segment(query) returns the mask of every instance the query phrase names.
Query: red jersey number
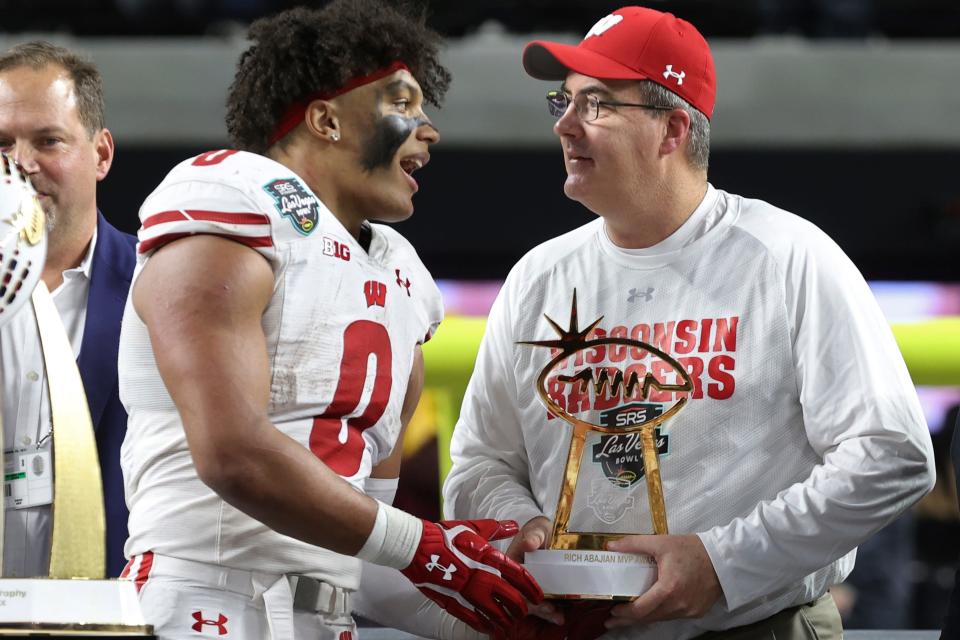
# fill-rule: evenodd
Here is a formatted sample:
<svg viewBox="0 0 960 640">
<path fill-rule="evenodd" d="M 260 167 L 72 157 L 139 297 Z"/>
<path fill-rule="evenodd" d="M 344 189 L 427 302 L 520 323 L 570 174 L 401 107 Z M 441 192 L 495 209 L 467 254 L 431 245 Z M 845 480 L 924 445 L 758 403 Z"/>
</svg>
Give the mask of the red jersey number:
<svg viewBox="0 0 960 640">
<path fill-rule="evenodd" d="M 218 164 L 239 151 L 236 150 L 223 149 L 205 152 L 194 159 L 191 164 L 194 166 L 210 166 Z"/>
<path fill-rule="evenodd" d="M 323 414 L 314 418 L 309 444 L 311 451 L 337 474 L 346 477 L 352 476 L 359 470 L 365 445 L 362 435 L 365 430 L 375 425 L 383 414 L 389 400 L 392 386 L 392 354 L 389 336 L 383 325 L 367 320 L 357 320 L 350 324 L 344 332 L 344 348 L 339 378 L 333 400 Z M 359 415 L 353 415 L 360 407 L 369 370 L 371 355 L 375 356 L 375 372 L 368 402 Z"/>
</svg>

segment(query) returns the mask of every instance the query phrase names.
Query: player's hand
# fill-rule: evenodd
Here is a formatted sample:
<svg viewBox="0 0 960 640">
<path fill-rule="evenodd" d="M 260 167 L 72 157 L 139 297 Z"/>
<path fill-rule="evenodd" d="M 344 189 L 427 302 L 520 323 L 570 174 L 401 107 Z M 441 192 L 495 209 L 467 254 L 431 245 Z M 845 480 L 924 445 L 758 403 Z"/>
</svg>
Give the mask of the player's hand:
<svg viewBox="0 0 960 640">
<path fill-rule="evenodd" d="M 537 604 L 543 600 L 543 592 L 530 574 L 520 565 L 489 545 L 488 541 L 508 538 L 517 534 L 519 527 L 515 521 L 479 520 L 431 522 L 423 521 L 423 533 L 413 560 L 409 566 L 401 571 L 419 590 L 436 603 L 477 630 L 492 634 L 498 631 L 509 632 L 527 615 L 527 601 Z"/>
<path fill-rule="evenodd" d="M 706 614 L 722 595 L 722 589 L 711 561 L 699 537 L 695 535 L 632 535 L 607 544 L 607 549 L 612 551 L 645 554 L 653 557 L 657 563 L 658 578 L 649 590 L 630 603 L 615 606 L 612 610 L 613 617 L 607 624 L 608 628 L 625 626 L 639 622 L 646 623 L 683 618 L 700 617 Z"/>
</svg>

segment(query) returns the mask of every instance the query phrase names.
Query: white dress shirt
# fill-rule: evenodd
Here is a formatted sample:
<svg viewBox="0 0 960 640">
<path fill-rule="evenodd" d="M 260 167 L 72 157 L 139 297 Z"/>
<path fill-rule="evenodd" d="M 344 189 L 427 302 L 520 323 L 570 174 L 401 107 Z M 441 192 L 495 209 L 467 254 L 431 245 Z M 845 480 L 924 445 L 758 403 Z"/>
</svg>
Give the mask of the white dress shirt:
<svg viewBox="0 0 960 640">
<path fill-rule="evenodd" d="M 52 450 L 51 434 L 51 412 L 43 357 L 33 304 L 24 307 L 9 324 L 0 331 L 0 361 L 3 382 L 2 413 L 5 457 L 24 449 Z M 52 525 L 51 508 L 49 504 L 18 509 L 6 508 L 3 547 L 3 577 L 47 576 L 49 569 L 50 540 Z M 63 272 L 63 282 L 51 293 L 73 349 L 75 359 L 79 355 L 85 323 L 92 259 L 97 237 L 96 230 L 81 265 Z"/>
</svg>

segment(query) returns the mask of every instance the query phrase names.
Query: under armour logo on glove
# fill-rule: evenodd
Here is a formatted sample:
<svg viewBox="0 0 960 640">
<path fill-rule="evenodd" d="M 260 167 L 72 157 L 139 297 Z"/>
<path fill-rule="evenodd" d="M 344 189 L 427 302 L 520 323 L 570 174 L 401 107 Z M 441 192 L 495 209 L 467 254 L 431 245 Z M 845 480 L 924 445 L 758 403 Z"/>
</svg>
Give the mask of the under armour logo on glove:
<svg viewBox="0 0 960 640">
<path fill-rule="evenodd" d="M 227 635 L 227 630 L 225 625 L 228 620 L 226 616 L 221 613 L 218 614 L 218 618 L 216 621 L 212 620 L 204 619 L 201 611 L 196 611 L 191 614 L 193 618 L 196 622 L 190 627 L 196 632 L 201 633 L 204 626 L 216 626 L 218 631 L 218 635 Z"/>
<path fill-rule="evenodd" d="M 489 545 L 488 541 L 514 537 L 520 529 L 515 521 L 482 520 L 431 522 L 423 521 L 423 533 L 413 560 L 402 572 L 418 589 L 437 604 L 479 631 L 490 634 L 514 631 L 518 623 L 527 613 L 527 601 L 537 604 L 543 600 L 543 592 L 530 574 L 520 565 Z"/>
<path fill-rule="evenodd" d="M 457 570 L 455 565 L 444 566 L 438 563 L 440 556 L 438 555 L 430 555 L 431 562 L 426 565 L 425 567 L 427 571 L 431 571 L 436 568 L 438 568 L 444 572 L 443 580 L 452 580 L 452 574 Z"/>
</svg>

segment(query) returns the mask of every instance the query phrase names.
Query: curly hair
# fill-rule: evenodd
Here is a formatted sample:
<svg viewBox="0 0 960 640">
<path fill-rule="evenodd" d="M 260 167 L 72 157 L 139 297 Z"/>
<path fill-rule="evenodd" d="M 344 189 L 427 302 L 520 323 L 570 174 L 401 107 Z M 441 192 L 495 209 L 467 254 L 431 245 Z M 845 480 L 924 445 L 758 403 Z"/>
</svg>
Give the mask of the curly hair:
<svg viewBox="0 0 960 640">
<path fill-rule="evenodd" d="M 411 17 L 379 0 L 336 0 L 321 9 L 295 8 L 255 22 L 250 26 L 249 37 L 253 44 L 240 56 L 235 77 L 228 94 L 226 124 L 232 145 L 236 148 L 262 154 L 268 150 L 270 137 L 285 111 L 293 102 L 316 92 L 333 92 L 353 77 L 372 73 L 398 61 L 403 61 L 420 84 L 425 100 L 439 107 L 452 77 L 438 59 L 440 36 L 425 26 L 424 16 Z"/>
</svg>

